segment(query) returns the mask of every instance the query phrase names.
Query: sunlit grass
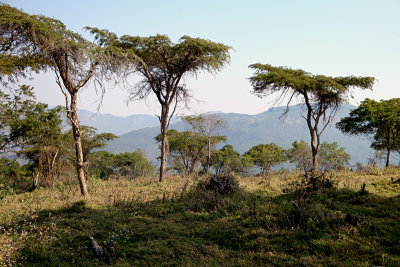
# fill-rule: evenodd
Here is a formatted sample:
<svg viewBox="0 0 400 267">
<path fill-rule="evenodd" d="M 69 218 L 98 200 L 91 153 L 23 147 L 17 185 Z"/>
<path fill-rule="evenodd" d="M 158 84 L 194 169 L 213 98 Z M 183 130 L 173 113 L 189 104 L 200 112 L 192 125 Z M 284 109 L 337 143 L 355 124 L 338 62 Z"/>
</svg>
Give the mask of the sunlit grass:
<svg viewBox="0 0 400 267">
<path fill-rule="evenodd" d="M 110 239 L 111 233 L 116 235 L 116 256 L 110 264 L 119 266 L 148 265 L 334 265 L 340 266 L 400 265 L 400 230 L 398 222 L 400 215 L 400 194 L 399 170 L 392 169 L 373 174 L 347 172 L 335 173 L 327 176 L 336 184 L 335 188 L 318 190 L 310 195 L 300 195 L 292 193 L 293 182 L 300 181 L 300 174 L 283 172 L 277 172 L 271 178 L 253 177 L 239 178 L 240 189 L 225 196 L 202 190 L 197 184 L 205 179 L 192 177 L 170 177 L 163 183 L 156 182 L 156 178 L 146 177 L 132 181 L 122 180 L 90 180 L 90 198 L 84 199 L 79 196 L 79 187 L 75 184 L 57 184 L 51 188 L 40 188 L 34 192 L 8 196 L 1 201 L 0 212 L 0 267 L 4 260 L 4 251 L 8 252 L 12 264 L 31 265 L 81 266 L 106 265 L 105 261 L 96 258 L 90 249 L 88 236 L 92 236 L 102 245 Z M 295 201 L 301 210 L 303 217 L 299 217 L 290 201 Z M 362 183 L 367 183 L 366 194 L 359 194 Z M 346 222 L 347 213 L 354 217 L 354 221 Z"/>
</svg>

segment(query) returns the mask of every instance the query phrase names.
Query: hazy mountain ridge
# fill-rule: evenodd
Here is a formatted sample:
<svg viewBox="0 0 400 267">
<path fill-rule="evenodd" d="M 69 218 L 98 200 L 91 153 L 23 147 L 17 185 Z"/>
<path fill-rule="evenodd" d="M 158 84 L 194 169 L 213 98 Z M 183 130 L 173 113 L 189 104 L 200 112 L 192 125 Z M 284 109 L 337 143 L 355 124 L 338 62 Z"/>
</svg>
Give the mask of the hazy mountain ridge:
<svg viewBox="0 0 400 267">
<path fill-rule="evenodd" d="M 222 131 L 222 134 L 227 136 L 227 144 L 231 144 L 238 152 L 243 153 L 253 146 L 262 143 L 275 143 L 286 149 L 290 147 L 295 140 L 304 140 L 309 142 L 309 132 L 305 121 L 300 115 L 303 111 L 300 105 L 290 106 L 289 111 L 285 117 L 281 118 L 282 113 L 285 111 L 286 107 L 277 107 L 271 108 L 264 112 L 255 115 L 232 113 L 219 113 L 218 115 L 225 119 L 228 123 L 228 128 Z M 105 149 L 114 153 L 131 152 L 139 148 L 145 151 L 150 160 L 155 162 L 159 154 L 158 143 L 153 139 L 160 132 L 157 120 L 157 126 L 144 128 L 136 130 L 120 135 L 120 138 L 110 143 Z M 332 142 L 336 142 L 341 146 L 345 147 L 346 152 L 350 154 L 352 163 L 360 162 L 365 163 L 370 156 L 372 151 L 369 147 L 370 143 L 364 137 L 344 135 L 331 124 L 322 135 L 322 141 Z M 344 105 L 337 114 L 336 121 L 348 115 L 349 111 L 356 107 L 349 105 Z M 171 124 L 170 129 L 175 129 L 181 131 L 188 129 L 181 121 L 177 120 Z"/>
<path fill-rule="evenodd" d="M 143 114 L 138 114 L 132 115 L 125 117 L 121 117 L 110 114 L 105 114 L 95 113 L 85 110 L 79 110 L 78 114 L 81 124 L 94 127 L 100 132 L 108 132 L 113 133 L 117 135 L 121 135 L 132 131 L 142 129 L 142 128 L 158 126 L 159 125 L 159 121 L 157 117 L 153 115 Z M 172 120 L 172 124 L 180 119 L 176 118 Z"/>
</svg>

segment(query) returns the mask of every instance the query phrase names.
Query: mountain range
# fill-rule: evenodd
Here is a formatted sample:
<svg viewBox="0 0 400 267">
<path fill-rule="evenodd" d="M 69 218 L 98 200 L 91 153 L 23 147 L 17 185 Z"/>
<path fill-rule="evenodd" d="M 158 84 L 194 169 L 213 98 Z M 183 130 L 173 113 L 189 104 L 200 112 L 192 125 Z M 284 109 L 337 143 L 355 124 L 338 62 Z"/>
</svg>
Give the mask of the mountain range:
<svg viewBox="0 0 400 267">
<path fill-rule="evenodd" d="M 232 113 L 219 113 L 217 114 L 227 122 L 227 128 L 221 131 L 221 134 L 227 136 L 227 144 L 233 145 L 234 149 L 243 154 L 253 146 L 259 144 L 275 143 L 286 149 L 290 147 L 295 140 L 304 140 L 308 142 L 310 138 L 307 126 L 305 120 L 300 116 L 304 111 L 301 105 L 295 105 L 289 107 L 289 111 L 283 118 L 282 115 L 287 107 L 277 107 L 271 108 L 264 112 L 255 115 Z M 99 132 L 111 132 L 120 136 L 119 138 L 109 143 L 105 149 L 113 153 L 132 152 L 139 148 L 144 151 L 152 162 L 156 163 L 159 155 L 158 143 L 153 139 L 160 132 L 158 119 L 154 116 L 148 115 L 133 115 L 124 118 L 106 114 L 105 115 L 92 113 L 88 111 L 81 110 L 79 114 L 80 118 L 81 124 L 96 127 Z M 334 122 L 325 131 L 321 136 L 321 140 L 331 143 L 336 141 L 351 157 L 351 163 L 354 164 L 357 162 L 366 163 L 373 152 L 369 147 L 370 143 L 367 139 L 361 136 L 354 136 L 344 135 L 334 127 Z M 175 129 L 179 131 L 188 130 L 187 126 L 177 117 L 171 122 L 170 129 Z M 349 105 L 343 105 L 336 115 L 336 121 L 348 115 L 350 110 L 356 107 Z"/>
</svg>

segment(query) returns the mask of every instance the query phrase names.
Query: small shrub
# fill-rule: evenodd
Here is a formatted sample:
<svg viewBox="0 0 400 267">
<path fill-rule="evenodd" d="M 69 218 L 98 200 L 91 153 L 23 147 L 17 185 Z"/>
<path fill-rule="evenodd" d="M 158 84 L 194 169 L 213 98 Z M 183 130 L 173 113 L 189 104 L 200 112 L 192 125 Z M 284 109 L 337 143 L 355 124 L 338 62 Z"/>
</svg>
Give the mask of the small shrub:
<svg viewBox="0 0 400 267">
<path fill-rule="evenodd" d="M 194 189 L 188 193 L 188 209 L 197 212 L 209 212 L 213 211 L 228 212 L 232 212 L 241 208 L 242 204 L 241 200 L 245 193 L 239 189 L 239 184 L 236 178 L 232 175 L 219 175 L 221 176 L 216 176 L 200 181 Z"/>
<path fill-rule="evenodd" d="M 300 178 L 300 180 L 291 182 L 283 191 L 288 195 L 289 200 L 284 200 L 281 206 L 280 215 L 280 220 L 283 226 L 293 228 L 301 228 L 305 230 L 309 229 L 312 230 L 317 231 L 329 225 L 330 226 L 341 224 L 342 219 L 340 215 L 336 214 L 332 208 L 332 204 L 328 195 L 328 190 L 333 189 L 337 185 L 332 181 L 332 177 L 326 174 L 316 175 L 311 173 L 307 173 Z"/>
</svg>

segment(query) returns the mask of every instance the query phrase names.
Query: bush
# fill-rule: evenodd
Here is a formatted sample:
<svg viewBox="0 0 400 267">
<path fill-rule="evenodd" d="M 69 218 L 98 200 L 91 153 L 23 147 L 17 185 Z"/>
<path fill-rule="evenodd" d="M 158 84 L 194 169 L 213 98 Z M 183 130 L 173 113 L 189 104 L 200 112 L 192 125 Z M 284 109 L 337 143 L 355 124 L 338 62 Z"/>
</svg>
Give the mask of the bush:
<svg viewBox="0 0 400 267">
<path fill-rule="evenodd" d="M 0 158 L 0 199 L 4 198 L 5 196 L 13 194 L 22 190 L 28 190 L 29 184 L 29 180 L 27 176 L 28 171 L 23 167 L 21 167 L 17 161 L 4 158 Z"/>
<path fill-rule="evenodd" d="M 332 226 L 340 224 L 343 222 L 342 214 L 332 209 L 332 204 L 329 195 L 330 190 L 335 188 L 336 184 L 332 181 L 332 177 L 325 175 L 327 174 L 316 175 L 312 173 L 307 173 L 300 178 L 300 180 L 289 183 L 287 187 L 283 189 L 284 193 L 287 193 L 288 199 L 285 199 L 281 205 L 280 218 L 281 223 L 286 227 L 308 229 L 315 231 L 323 228 L 327 226 Z"/>
<path fill-rule="evenodd" d="M 242 208 L 243 201 L 240 201 L 244 198 L 245 194 L 239 187 L 239 184 L 235 176 L 231 175 L 220 175 L 218 176 L 214 176 L 201 181 L 195 186 L 193 190 L 188 193 L 188 209 L 197 212 L 209 212 L 213 211 L 226 212 L 232 212 Z"/>
</svg>

